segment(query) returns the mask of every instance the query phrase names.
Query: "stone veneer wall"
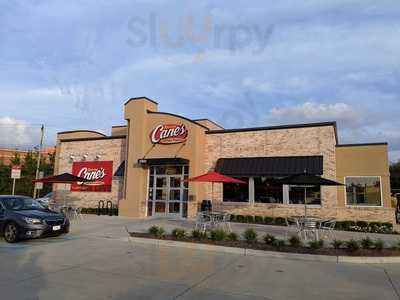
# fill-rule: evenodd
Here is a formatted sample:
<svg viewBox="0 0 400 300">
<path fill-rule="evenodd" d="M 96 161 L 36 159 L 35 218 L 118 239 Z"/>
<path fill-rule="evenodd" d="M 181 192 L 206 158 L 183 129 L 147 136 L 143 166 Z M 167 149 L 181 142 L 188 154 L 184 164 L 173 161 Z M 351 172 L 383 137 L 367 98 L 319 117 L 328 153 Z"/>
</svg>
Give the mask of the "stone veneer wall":
<svg viewBox="0 0 400 300">
<path fill-rule="evenodd" d="M 320 155 L 324 156 L 323 177 L 336 181 L 335 134 L 333 126 L 314 127 L 257 131 L 207 134 L 206 169 L 210 170 L 215 168 L 216 163 L 219 158 L 250 157 L 285 156 L 299 156 Z M 307 207 L 307 214 L 319 216 L 323 218 L 336 218 L 340 220 L 356 220 L 393 222 L 394 218 L 393 210 L 384 208 L 354 208 L 338 207 L 336 187 L 322 187 L 321 207 Z M 226 203 L 222 202 L 222 184 L 215 184 L 213 198 L 211 198 L 211 184 L 207 184 L 207 197 L 213 200 L 213 209 L 227 211 L 233 214 L 284 217 L 295 215 L 304 215 L 305 207 L 301 205 L 267 204 Z"/>
<path fill-rule="evenodd" d="M 121 163 L 121 162 L 125 160 L 126 141 L 123 137 L 119 139 L 105 139 L 82 141 L 75 141 L 61 142 L 59 152 L 59 173 L 67 172 L 72 173 L 72 163 L 70 160 L 70 155 L 74 155 L 77 159 L 81 158 L 84 154 L 88 154 L 87 161 L 95 161 L 96 155 L 101 155 L 100 161 L 113 161 L 113 175 Z M 123 178 L 114 177 L 113 179 L 111 192 L 66 192 L 66 198 L 68 202 L 81 207 L 97 207 L 99 200 L 112 201 L 115 206 L 123 195 Z M 65 184 L 56 184 L 55 191 L 65 189 Z"/>
</svg>

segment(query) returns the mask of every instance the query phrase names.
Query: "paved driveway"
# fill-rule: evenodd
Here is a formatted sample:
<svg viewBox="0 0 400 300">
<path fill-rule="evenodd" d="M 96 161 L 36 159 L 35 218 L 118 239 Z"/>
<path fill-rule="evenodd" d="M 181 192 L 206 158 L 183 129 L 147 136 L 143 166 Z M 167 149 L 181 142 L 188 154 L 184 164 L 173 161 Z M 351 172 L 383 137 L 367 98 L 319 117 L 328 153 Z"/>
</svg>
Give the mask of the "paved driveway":
<svg viewBox="0 0 400 300">
<path fill-rule="evenodd" d="M 147 228 L 149 221 L 114 217 L 96 217 L 92 216 L 72 226 L 72 232 L 67 236 L 26 242 L 15 245 L 9 245 L 0 240 L 0 299 L 178 299 L 375 299 L 399 299 L 397 292 L 400 288 L 400 265 L 363 265 L 326 263 L 243 256 L 204 251 L 130 243 L 124 227 Z"/>
</svg>

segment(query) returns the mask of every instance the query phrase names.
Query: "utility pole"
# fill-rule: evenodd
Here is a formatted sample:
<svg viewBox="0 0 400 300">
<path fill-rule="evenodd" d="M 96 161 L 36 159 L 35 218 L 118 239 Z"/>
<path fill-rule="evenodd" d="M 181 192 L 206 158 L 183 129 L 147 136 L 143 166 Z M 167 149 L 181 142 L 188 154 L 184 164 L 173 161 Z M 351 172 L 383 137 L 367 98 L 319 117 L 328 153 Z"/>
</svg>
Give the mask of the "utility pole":
<svg viewBox="0 0 400 300">
<path fill-rule="evenodd" d="M 44 133 L 44 125 L 42 125 L 41 128 L 41 136 L 39 148 L 38 152 L 37 165 L 36 170 L 36 174 L 35 179 L 39 179 L 39 175 L 41 159 L 41 155 L 43 147 Z M 33 198 L 35 199 L 37 195 L 36 183 L 35 182 L 34 189 Z"/>
</svg>

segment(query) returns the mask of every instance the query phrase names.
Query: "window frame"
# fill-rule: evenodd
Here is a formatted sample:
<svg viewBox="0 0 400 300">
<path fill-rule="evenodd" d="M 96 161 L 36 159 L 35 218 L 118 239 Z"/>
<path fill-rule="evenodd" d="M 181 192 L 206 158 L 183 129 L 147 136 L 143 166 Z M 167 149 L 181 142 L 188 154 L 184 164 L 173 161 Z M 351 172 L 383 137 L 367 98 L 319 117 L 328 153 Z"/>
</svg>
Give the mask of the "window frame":
<svg viewBox="0 0 400 300">
<path fill-rule="evenodd" d="M 382 183 L 382 176 L 375 176 L 369 175 L 371 176 L 344 176 L 344 191 L 345 207 L 352 208 L 382 208 L 384 207 L 384 203 Z M 360 205 L 348 204 L 347 191 L 347 179 L 350 178 L 379 178 L 380 184 L 380 197 L 381 195 L 380 203 L 382 203 L 378 206 L 379 205 Z"/>
<path fill-rule="evenodd" d="M 305 204 L 307 203 L 302 204 L 298 204 L 290 203 L 290 187 L 301 187 L 307 189 L 307 188 L 316 187 L 316 185 L 286 185 L 287 187 L 287 201 L 286 205 L 287 205 L 291 207 L 302 207 L 306 206 L 312 208 L 321 208 L 322 206 L 322 188 L 323 187 L 319 186 L 321 198 L 320 196 L 320 204 Z M 306 191 L 305 193 L 305 198 L 306 196 Z"/>
</svg>

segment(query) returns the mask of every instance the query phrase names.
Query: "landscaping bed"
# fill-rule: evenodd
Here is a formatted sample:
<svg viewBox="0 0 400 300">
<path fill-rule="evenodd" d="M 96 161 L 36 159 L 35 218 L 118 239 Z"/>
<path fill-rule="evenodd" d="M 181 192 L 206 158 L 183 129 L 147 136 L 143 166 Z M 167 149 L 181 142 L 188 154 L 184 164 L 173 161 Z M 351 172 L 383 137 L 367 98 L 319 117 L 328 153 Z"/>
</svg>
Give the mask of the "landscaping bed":
<svg viewBox="0 0 400 300">
<path fill-rule="evenodd" d="M 130 232 L 131 237 L 183 242 L 201 244 L 258 250 L 267 251 L 273 251 L 291 253 L 336 256 L 360 256 L 371 257 L 400 256 L 400 244 L 395 247 L 385 248 L 384 242 L 380 240 L 373 241 L 368 238 L 363 239 L 359 241 L 354 240 L 342 241 L 335 240 L 328 246 L 323 240 L 319 241 L 312 241 L 305 244 L 294 235 L 287 240 L 278 239 L 273 236 L 268 234 L 263 237 L 261 242 L 256 233 L 253 229 L 247 229 L 240 238 L 236 233 L 227 233 L 221 230 L 215 230 L 205 233 L 195 230 L 190 233 L 186 233 L 183 229 L 174 229 L 171 233 L 167 234 L 162 227 L 152 226 L 147 233 L 139 232 Z"/>
</svg>

